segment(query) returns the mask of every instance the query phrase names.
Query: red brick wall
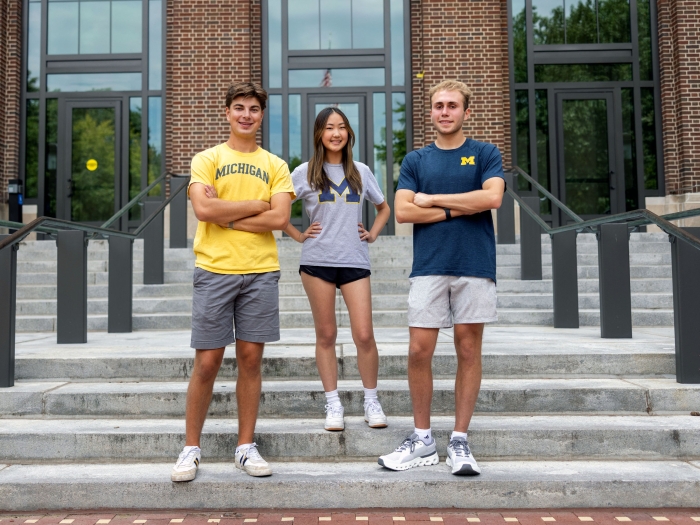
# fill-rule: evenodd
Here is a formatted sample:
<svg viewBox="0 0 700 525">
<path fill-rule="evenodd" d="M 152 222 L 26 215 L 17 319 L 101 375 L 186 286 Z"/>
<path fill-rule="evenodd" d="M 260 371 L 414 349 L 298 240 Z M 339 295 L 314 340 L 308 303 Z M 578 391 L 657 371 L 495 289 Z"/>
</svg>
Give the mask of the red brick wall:
<svg viewBox="0 0 700 525">
<path fill-rule="evenodd" d="M 659 51 L 664 161 L 667 194 L 700 192 L 700 69 L 697 65 L 700 61 L 700 51 L 697 46 L 700 39 L 700 0 L 658 0 Z"/>
<path fill-rule="evenodd" d="M 429 106 L 428 90 L 434 85 L 445 79 L 455 78 L 466 83 L 474 93 L 471 103 L 472 113 L 464 128 L 467 135 L 475 139 L 496 144 L 502 150 L 505 166 L 510 164 L 509 96 L 508 63 L 507 5 L 505 0 L 485 0 L 469 2 L 467 11 L 463 1 L 428 0 L 411 0 L 411 14 L 413 110 L 413 147 L 418 148 L 430 143 L 436 138 L 428 116 Z M 424 73 L 422 80 L 415 76 L 420 72 Z"/>
</svg>

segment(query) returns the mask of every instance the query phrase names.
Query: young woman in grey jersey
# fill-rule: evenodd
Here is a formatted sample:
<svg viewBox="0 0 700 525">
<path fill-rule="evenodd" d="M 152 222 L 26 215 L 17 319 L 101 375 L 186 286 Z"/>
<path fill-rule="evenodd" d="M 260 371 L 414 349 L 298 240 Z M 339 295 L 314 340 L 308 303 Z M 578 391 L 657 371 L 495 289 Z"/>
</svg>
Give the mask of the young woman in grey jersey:
<svg viewBox="0 0 700 525">
<path fill-rule="evenodd" d="M 294 170 L 292 177 L 297 200 L 302 200 L 313 224 L 302 233 L 289 223 L 284 232 L 303 245 L 299 272 L 311 306 L 316 334 L 316 361 L 327 399 L 325 430 L 344 430 L 343 408 L 337 390 L 337 360 L 335 350 L 337 331 L 335 312 L 336 288 L 340 288 L 349 313 L 352 336 L 357 348 L 358 366 L 365 393 L 364 404 L 365 421 L 373 428 L 387 427 L 387 421 L 377 397 L 378 354 L 373 332 L 368 243 L 374 242 L 390 217 L 390 210 L 373 174 L 366 165 L 353 161 L 352 152 L 355 136 L 347 118 L 341 110 L 330 106 L 319 113 L 314 124 L 314 152 L 309 162 L 301 165 Z M 361 222 L 363 199 L 367 199 L 376 206 L 377 213 L 373 226 L 368 232 Z"/>
</svg>

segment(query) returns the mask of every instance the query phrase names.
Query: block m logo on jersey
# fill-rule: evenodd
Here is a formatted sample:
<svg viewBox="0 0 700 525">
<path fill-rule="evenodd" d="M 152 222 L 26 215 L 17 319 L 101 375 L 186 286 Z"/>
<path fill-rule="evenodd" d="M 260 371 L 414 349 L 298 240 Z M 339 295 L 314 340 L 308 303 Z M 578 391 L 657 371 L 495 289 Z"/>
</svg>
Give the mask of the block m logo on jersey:
<svg viewBox="0 0 700 525">
<path fill-rule="evenodd" d="M 467 165 L 475 165 L 474 155 L 469 157 L 461 157 L 461 164 L 462 166 Z"/>
<path fill-rule="evenodd" d="M 343 179 L 340 185 L 336 185 L 332 180 L 329 180 L 329 188 L 319 193 L 319 203 L 324 203 L 335 202 L 335 198 L 334 192 L 341 198 L 346 191 L 348 192 L 345 196 L 345 201 L 348 203 L 360 203 L 360 195 L 356 193 L 348 183 L 347 179 Z"/>
</svg>

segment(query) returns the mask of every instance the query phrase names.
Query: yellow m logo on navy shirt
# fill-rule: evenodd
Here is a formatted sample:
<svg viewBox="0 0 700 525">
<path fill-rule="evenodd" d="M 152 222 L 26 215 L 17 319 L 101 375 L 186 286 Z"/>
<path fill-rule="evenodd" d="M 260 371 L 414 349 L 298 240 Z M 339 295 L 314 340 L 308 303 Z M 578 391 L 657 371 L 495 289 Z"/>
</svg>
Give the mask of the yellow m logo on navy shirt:
<svg viewBox="0 0 700 525">
<path fill-rule="evenodd" d="M 461 157 L 461 164 L 462 166 L 467 165 L 475 165 L 475 157 L 473 156 L 469 156 L 471 157 Z"/>
</svg>

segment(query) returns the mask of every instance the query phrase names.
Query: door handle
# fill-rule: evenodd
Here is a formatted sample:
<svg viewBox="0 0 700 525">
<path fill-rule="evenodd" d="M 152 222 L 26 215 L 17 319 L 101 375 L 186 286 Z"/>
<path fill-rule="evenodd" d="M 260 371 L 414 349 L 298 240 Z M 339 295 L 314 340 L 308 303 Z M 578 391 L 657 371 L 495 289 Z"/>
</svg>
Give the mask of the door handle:
<svg viewBox="0 0 700 525">
<path fill-rule="evenodd" d="M 67 197 L 70 198 L 72 197 L 73 193 L 73 183 L 72 179 L 68 179 L 67 181 L 68 187 L 68 192 Z"/>
<path fill-rule="evenodd" d="M 615 180 L 614 178 L 615 172 L 611 170 L 609 173 L 610 188 L 611 190 L 615 190 L 616 188 Z"/>
</svg>

